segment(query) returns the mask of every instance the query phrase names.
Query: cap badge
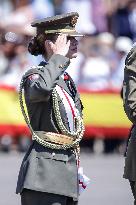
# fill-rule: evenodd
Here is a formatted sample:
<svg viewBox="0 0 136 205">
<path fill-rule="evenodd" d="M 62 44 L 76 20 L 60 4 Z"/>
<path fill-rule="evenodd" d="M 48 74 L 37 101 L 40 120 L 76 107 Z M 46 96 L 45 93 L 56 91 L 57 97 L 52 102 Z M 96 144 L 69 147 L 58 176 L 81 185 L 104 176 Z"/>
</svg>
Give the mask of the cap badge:
<svg viewBox="0 0 136 205">
<path fill-rule="evenodd" d="M 78 17 L 76 16 L 72 17 L 72 18 L 70 23 L 72 27 L 76 27 L 75 26 L 77 22 Z"/>
</svg>

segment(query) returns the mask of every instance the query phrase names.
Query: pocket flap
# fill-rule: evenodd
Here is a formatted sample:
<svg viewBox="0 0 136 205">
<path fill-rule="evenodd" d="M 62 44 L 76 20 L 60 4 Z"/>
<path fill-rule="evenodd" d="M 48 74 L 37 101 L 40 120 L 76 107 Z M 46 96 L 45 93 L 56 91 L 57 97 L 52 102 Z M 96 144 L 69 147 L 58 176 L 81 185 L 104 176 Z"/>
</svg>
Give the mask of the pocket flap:
<svg viewBox="0 0 136 205">
<path fill-rule="evenodd" d="M 66 155 L 58 153 L 52 152 L 53 153 L 47 152 L 38 152 L 37 154 L 37 158 L 41 158 L 42 157 L 46 159 L 50 159 L 60 161 L 68 161 L 68 155 Z"/>
</svg>

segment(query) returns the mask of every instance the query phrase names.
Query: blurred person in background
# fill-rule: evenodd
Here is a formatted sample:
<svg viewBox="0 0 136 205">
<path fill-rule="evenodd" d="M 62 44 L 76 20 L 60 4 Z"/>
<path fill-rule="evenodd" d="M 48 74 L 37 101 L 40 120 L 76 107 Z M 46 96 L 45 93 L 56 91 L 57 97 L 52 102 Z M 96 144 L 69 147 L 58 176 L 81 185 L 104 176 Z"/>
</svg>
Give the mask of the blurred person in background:
<svg viewBox="0 0 136 205">
<path fill-rule="evenodd" d="M 3 0 L 5 1 L 1 0 L 0 1 L 0 18 L 6 17 L 7 16 L 14 10 L 14 6 L 12 1 L 10 0 Z"/>
<path fill-rule="evenodd" d="M 129 14 L 129 21 L 132 34 L 132 38 L 135 42 L 136 40 L 136 1 L 135 0 L 131 0 L 128 2 Z"/>
<path fill-rule="evenodd" d="M 53 16 L 55 13 L 55 7 L 53 5 L 52 1 L 48 0 L 33 0 L 31 4 L 31 7 L 34 14 L 34 19 L 38 19 L 43 18 L 50 16 Z"/>
<path fill-rule="evenodd" d="M 14 49 L 15 45 L 11 43 L 12 44 L 8 43 L 7 42 L 5 38 L 4 39 L 5 31 L 1 30 L 1 35 L 0 50 L 0 76 L 2 76 L 8 69 L 9 60 L 13 58 L 15 54 L 14 53 Z M 13 49 L 13 53 L 12 51 Z"/>
<path fill-rule="evenodd" d="M 113 90 L 116 90 L 120 92 L 120 91 L 122 87 L 124 76 L 124 68 L 126 55 L 127 55 L 133 44 L 133 42 L 130 38 L 126 37 L 118 37 L 115 42 L 115 49 L 117 62 L 116 67 L 113 72 L 112 74 L 111 81 L 111 86 Z"/>
<path fill-rule="evenodd" d="M 5 27 L 9 25 L 10 24 L 11 26 L 11 24 L 15 26 L 18 25 L 23 25 L 30 24 L 34 19 L 41 18 L 54 15 L 54 9 L 53 5 L 50 0 L 23 0 L 15 1 L 13 0 L 12 4 L 13 8 L 7 15 L 1 15 L 0 24 L 1 28 L 2 26 Z"/>
<path fill-rule="evenodd" d="M 130 132 L 130 136 L 127 149 L 125 161 L 124 174 L 123 176 L 124 178 L 129 180 L 131 188 L 134 198 L 134 205 L 136 205 L 136 44 L 134 44 L 132 48 L 129 52 L 126 58 L 125 63 L 124 75 L 123 88 L 123 103 L 125 112 L 128 118 L 133 124 L 133 125 Z"/>
<path fill-rule="evenodd" d="M 33 12 L 31 4 L 28 2 L 23 3 L 25 4 L 18 4 L 16 5 L 14 1 L 14 8 L 8 15 L 2 16 L 1 17 L 0 22 L 0 26 L 5 28 L 7 26 L 8 28 L 8 25 L 12 25 L 14 26 L 22 24 L 20 25 L 26 25 L 26 24 L 31 22 L 34 18 L 34 12 Z M 18 3 L 21 1 L 17 1 Z"/>
<path fill-rule="evenodd" d="M 96 36 L 89 36 L 85 38 L 84 37 L 82 44 L 83 42 L 84 47 L 84 51 L 83 51 L 85 56 L 84 61 L 81 66 L 80 69 L 79 83 L 78 84 L 82 87 L 88 90 L 98 91 L 106 89 L 108 89 L 109 83 L 110 71 L 110 67 L 108 62 L 100 55 L 99 50 L 99 45 Z"/>
<path fill-rule="evenodd" d="M 114 47 L 115 39 L 113 35 L 114 34 L 112 34 L 108 32 L 102 32 L 104 33 L 99 33 L 96 38 L 97 38 L 99 50 L 99 55 L 101 55 L 104 59 L 108 61 L 112 59 L 114 57 L 115 57 L 114 51 Z"/>
<path fill-rule="evenodd" d="M 1 37 L 1 43 L 0 48 L 1 46 L 0 53 L 1 51 L 0 59 L 1 57 L 0 63 L 1 61 L 0 69 L 1 77 L 10 71 L 10 63 L 12 62 L 16 55 L 16 52 L 15 51 L 17 47 L 21 42 L 22 41 L 22 37 L 15 34 L 16 33 L 11 32 L 7 32 L 3 31 L 3 33 Z"/>
<path fill-rule="evenodd" d="M 111 7 L 113 6 L 114 9 L 112 11 L 108 17 L 108 18 L 110 21 L 110 32 L 112 32 L 115 36 L 116 37 L 122 36 L 126 36 L 132 39 L 133 37 L 133 36 L 130 24 L 129 17 L 130 14 L 129 3 L 130 0 L 123 0 L 121 1 L 115 1 L 116 3 L 115 5 L 113 1 L 111 1 Z"/>
<path fill-rule="evenodd" d="M 107 17 L 106 19 L 107 15 L 106 17 L 107 13 L 107 5 L 104 0 L 91 0 L 92 4 L 92 21 L 94 24 L 96 28 L 96 30 L 98 33 L 107 32 L 108 30 Z"/>
<path fill-rule="evenodd" d="M 109 89 L 111 89 L 110 81 L 112 74 L 116 68 L 117 61 L 116 58 L 116 54 L 114 48 L 115 41 L 115 37 L 111 33 L 107 32 L 103 32 L 103 33 L 98 34 L 97 38 L 98 46 L 98 52 L 101 57 L 107 62 L 110 68 L 109 83 Z"/>
<path fill-rule="evenodd" d="M 18 27 L 17 25 L 15 28 L 11 26 L 3 31 L 3 33 L 1 45 L 1 52 L 0 59 L 1 57 L 0 66 L 1 73 L 0 78 L 0 84 L 3 85 L 7 85 L 15 88 L 18 90 L 19 83 L 22 75 L 27 69 L 35 63 L 29 56 L 27 51 L 26 46 L 31 37 L 34 33 L 29 30 L 27 32 L 27 28 L 22 26 Z"/>
<path fill-rule="evenodd" d="M 77 24 L 77 29 L 81 32 L 85 34 L 92 34 L 96 32 L 96 29 L 92 19 L 92 2 L 89 0 L 64 0 L 63 3 L 63 5 L 62 9 L 63 13 L 72 12 L 74 7 L 74 10 L 79 13 L 79 20 Z"/>
<path fill-rule="evenodd" d="M 54 9 L 54 11 L 55 15 L 59 15 L 59 14 L 63 13 L 63 1 L 65 0 L 52 0 L 53 5 Z"/>
</svg>

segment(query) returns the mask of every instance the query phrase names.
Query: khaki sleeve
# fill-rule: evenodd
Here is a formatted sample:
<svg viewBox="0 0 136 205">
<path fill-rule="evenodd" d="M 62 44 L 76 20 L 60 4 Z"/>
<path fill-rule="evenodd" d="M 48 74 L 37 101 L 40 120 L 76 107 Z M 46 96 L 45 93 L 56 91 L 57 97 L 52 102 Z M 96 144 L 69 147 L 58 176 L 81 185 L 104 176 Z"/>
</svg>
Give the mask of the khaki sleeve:
<svg viewBox="0 0 136 205">
<path fill-rule="evenodd" d="M 58 55 L 53 55 L 50 59 L 47 65 L 40 70 L 39 69 L 38 74 L 34 74 L 31 76 L 28 75 L 25 85 L 25 95 L 28 101 L 31 102 L 39 102 L 46 101 L 49 99 L 53 89 L 56 85 L 59 79 L 59 76 L 63 74 L 64 70 L 65 71 L 69 64 L 70 63 L 68 58 L 57 54 Z"/>
<path fill-rule="evenodd" d="M 134 45 L 128 54 L 126 58 L 125 65 L 124 73 L 123 90 L 123 99 L 124 109 L 127 116 L 132 123 L 136 123 L 136 45 Z"/>
</svg>

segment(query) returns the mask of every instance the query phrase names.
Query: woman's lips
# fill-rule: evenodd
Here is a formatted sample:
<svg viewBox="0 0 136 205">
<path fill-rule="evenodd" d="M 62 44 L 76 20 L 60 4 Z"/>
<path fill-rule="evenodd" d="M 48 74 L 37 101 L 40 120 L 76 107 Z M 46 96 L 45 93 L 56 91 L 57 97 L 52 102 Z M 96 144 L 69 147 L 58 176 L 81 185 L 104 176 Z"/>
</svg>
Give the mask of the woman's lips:
<svg viewBox="0 0 136 205">
<path fill-rule="evenodd" d="M 71 48 L 71 51 L 77 51 L 77 47 L 73 48 Z"/>
</svg>

